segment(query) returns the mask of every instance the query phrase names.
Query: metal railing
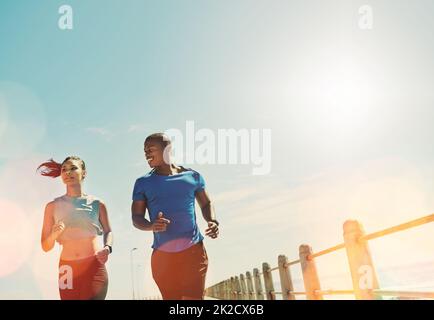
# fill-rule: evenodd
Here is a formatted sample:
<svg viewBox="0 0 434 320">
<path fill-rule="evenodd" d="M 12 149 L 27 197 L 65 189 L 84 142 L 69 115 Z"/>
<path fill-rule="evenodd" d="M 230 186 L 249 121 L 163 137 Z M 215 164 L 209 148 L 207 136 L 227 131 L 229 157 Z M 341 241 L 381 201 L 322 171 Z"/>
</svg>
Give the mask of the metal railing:
<svg viewBox="0 0 434 320">
<path fill-rule="evenodd" d="M 434 213 L 427 216 L 366 235 L 360 222 L 353 220 L 346 221 L 343 226 L 344 236 L 344 242 L 324 250 L 314 253 L 309 245 L 304 244 L 299 247 L 299 260 L 289 261 L 286 255 L 278 255 L 278 266 L 272 268 L 265 261 L 262 265 L 262 272 L 257 268 L 253 268 L 253 276 L 249 271 L 220 282 L 206 289 L 206 296 L 218 299 L 233 300 L 275 300 L 277 294 L 282 295 L 283 300 L 295 300 L 297 295 L 305 295 L 308 300 L 322 300 L 325 295 L 350 295 L 354 294 L 356 299 L 370 300 L 375 299 L 381 299 L 385 296 L 392 296 L 402 298 L 434 299 L 434 292 L 397 291 L 385 290 L 380 289 L 376 273 L 368 245 L 368 241 L 429 223 L 434 221 Z M 342 249 L 346 250 L 353 286 L 352 290 L 321 290 L 319 277 L 314 259 Z M 295 291 L 289 267 L 297 264 L 301 266 L 305 291 Z M 272 271 L 279 271 L 281 290 L 280 292 L 275 291 L 272 275 Z"/>
</svg>

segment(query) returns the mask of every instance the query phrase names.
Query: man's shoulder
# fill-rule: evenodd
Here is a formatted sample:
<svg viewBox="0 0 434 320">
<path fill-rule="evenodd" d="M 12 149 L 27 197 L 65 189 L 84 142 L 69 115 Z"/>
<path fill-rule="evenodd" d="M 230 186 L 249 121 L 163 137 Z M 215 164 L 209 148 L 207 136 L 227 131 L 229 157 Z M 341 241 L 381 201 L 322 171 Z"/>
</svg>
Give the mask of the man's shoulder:
<svg viewBox="0 0 434 320">
<path fill-rule="evenodd" d="M 201 178 L 201 174 L 197 171 L 189 167 L 188 168 L 184 167 L 182 167 L 185 171 L 189 172 L 194 178 L 197 182 Z"/>
<path fill-rule="evenodd" d="M 143 175 L 136 179 L 136 183 L 143 183 L 150 180 L 153 176 L 153 171 L 151 171 Z"/>
<path fill-rule="evenodd" d="M 184 173 L 186 171 L 193 173 L 191 174 L 196 174 L 200 175 L 200 173 L 196 170 L 192 169 L 191 167 L 187 167 L 181 166 L 181 167 Z"/>
</svg>

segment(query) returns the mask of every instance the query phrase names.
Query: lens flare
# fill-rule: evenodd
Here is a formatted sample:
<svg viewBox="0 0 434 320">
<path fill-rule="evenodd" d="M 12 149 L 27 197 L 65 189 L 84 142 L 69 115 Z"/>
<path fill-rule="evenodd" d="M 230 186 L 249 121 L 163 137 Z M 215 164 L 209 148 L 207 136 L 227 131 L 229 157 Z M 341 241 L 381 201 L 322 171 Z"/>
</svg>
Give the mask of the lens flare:
<svg viewBox="0 0 434 320">
<path fill-rule="evenodd" d="M 40 293 L 44 299 L 58 299 L 57 269 L 59 254 L 58 246 L 47 254 L 41 250 L 40 240 L 45 204 L 64 193 L 64 187 L 61 182 L 41 176 L 36 173 L 37 166 L 52 155 L 29 154 L 23 159 L 14 159 L 9 161 L 1 168 L 0 177 L 0 192 L 2 199 L 0 203 L 0 251 L 5 252 L 6 259 L 0 260 L 0 276 L 8 276 L 25 263 L 33 273 L 33 280 L 39 288 Z"/>
<path fill-rule="evenodd" d="M 0 141 L 1 141 L 3 133 L 7 130 L 6 129 L 8 121 L 8 115 L 6 105 L 6 101 L 4 96 L 0 91 Z"/>
<path fill-rule="evenodd" d="M 39 209 L 37 215 L 42 221 L 45 204 L 57 197 L 65 193 L 64 186 L 60 180 L 54 180 L 50 178 L 43 177 L 36 173 L 36 169 L 38 165 L 50 157 L 50 155 L 30 154 L 22 159 L 16 159 L 9 161 L 1 168 L 0 175 L 0 193 L 3 199 L 7 199 L 15 203 L 19 203 L 21 208 L 28 214 L 32 213 L 35 208 Z"/>
<path fill-rule="evenodd" d="M 40 245 L 39 233 L 35 233 L 34 240 L 32 241 L 34 248 L 32 256 L 28 260 L 30 267 L 32 271 L 34 280 L 39 289 L 43 299 L 48 299 L 52 300 L 59 299 L 58 286 L 58 265 L 60 253 L 60 247 L 56 244 L 54 248 L 49 252 L 44 252 Z M 40 231 L 42 228 L 42 223 L 41 210 L 35 209 L 31 214 L 30 221 L 35 230 Z"/>
<path fill-rule="evenodd" d="M 3 257 L 0 261 L 0 277 L 4 277 L 13 273 L 19 269 L 29 256 L 32 250 L 33 245 L 32 241 L 33 237 L 31 226 L 27 217 L 19 206 L 6 200 L 0 199 L 0 251 Z"/>
<path fill-rule="evenodd" d="M 46 129 L 46 122 L 45 111 L 41 102 L 29 89 L 19 84 L 11 82 L 0 82 L 0 151 L 1 149 L 0 158 L 13 159 L 24 156 L 31 152 L 42 139 L 44 137 Z"/>
</svg>

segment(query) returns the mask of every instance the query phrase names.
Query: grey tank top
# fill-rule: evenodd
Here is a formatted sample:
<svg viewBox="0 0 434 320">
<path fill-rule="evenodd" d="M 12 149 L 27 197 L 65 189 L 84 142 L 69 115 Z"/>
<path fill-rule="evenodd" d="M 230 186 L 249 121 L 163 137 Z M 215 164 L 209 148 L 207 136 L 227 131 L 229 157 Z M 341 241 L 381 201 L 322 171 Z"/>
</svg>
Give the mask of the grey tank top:
<svg viewBox="0 0 434 320">
<path fill-rule="evenodd" d="M 65 231 L 58 237 L 57 241 L 61 243 L 66 240 L 75 240 L 88 238 L 103 234 L 103 229 L 99 219 L 99 210 L 100 200 L 90 195 L 85 195 L 81 197 L 70 197 L 66 195 L 54 199 L 54 217 L 55 223 L 62 221 L 65 225 Z"/>
</svg>

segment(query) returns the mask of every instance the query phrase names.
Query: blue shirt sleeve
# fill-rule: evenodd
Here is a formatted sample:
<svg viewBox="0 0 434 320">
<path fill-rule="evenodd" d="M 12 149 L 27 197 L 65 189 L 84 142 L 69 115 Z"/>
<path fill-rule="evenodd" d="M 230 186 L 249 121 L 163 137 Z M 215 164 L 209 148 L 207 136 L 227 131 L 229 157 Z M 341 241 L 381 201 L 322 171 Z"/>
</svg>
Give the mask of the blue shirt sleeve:
<svg viewBox="0 0 434 320">
<path fill-rule="evenodd" d="M 197 178 L 197 184 L 195 192 L 199 192 L 205 190 L 205 181 L 203 177 L 200 173 L 196 172 L 198 177 Z"/>
<path fill-rule="evenodd" d="M 134 186 L 132 198 L 133 201 L 141 201 L 146 200 L 146 197 L 144 192 L 143 183 L 141 183 L 140 179 L 137 179 Z"/>
</svg>

